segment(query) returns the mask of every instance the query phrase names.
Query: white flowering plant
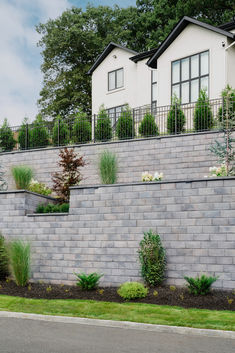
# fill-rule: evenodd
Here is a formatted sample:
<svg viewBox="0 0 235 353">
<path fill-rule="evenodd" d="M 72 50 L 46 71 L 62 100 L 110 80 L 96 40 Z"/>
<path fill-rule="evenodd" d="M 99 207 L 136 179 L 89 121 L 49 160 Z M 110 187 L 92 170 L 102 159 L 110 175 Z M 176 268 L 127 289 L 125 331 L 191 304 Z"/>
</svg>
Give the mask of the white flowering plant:
<svg viewBox="0 0 235 353">
<path fill-rule="evenodd" d="M 142 173 L 142 181 L 144 182 L 157 181 L 161 181 L 163 178 L 163 173 L 154 172 L 156 173 L 153 175 L 146 171 L 147 172 Z"/>
<path fill-rule="evenodd" d="M 210 173 L 210 177 L 223 177 L 228 175 L 227 170 L 227 168 L 225 164 L 222 164 L 218 167 L 214 166 L 209 168 Z"/>
</svg>

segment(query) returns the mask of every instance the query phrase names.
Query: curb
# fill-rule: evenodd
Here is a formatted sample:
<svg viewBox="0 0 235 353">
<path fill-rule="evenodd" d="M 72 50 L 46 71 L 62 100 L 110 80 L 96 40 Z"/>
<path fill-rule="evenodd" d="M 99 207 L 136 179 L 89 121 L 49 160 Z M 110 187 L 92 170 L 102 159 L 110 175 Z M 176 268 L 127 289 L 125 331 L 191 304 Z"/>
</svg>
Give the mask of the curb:
<svg viewBox="0 0 235 353">
<path fill-rule="evenodd" d="M 73 317 L 59 316 L 55 316 L 35 314 L 31 314 L 15 312 L 0 311 L 0 318 L 11 318 L 24 319 L 44 321 L 50 322 L 63 323 L 75 324 L 95 326 L 100 327 L 106 327 L 126 329 L 142 330 L 154 332 L 190 335 L 200 336 L 215 337 L 235 339 L 235 331 L 229 331 L 206 329 L 200 329 L 196 328 L 184 327 L 161 325 L 147 324 L 124 321 L 103 320 L 84 318 Z"/>
</svg>

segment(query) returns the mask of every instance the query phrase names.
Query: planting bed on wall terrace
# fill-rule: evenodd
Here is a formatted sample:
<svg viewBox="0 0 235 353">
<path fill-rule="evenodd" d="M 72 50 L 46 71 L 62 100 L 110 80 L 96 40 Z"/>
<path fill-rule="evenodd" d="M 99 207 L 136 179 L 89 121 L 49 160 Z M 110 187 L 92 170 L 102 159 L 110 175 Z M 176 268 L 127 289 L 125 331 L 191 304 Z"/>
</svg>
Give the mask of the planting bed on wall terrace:
<svg viewBox="0 0 235 353">
<path fill-rule="evenodd" d="M 41 299 L 71 299 L 92 300 L 110 302 L 117 302 L 121 303 L 126 302 L 117 293 L 117 288 L 109 287 L 104 288 L 100 287 L 95 290 L 85 291 L 76 286 L 59 285 L 55 285 L 43 283 L 32 283 L 26 287 L 19 287 L 12 281 L 0 281 L 0 295 L 18 296 L 19 297 Z M 132 300 L 131 302 L 146 303 L 150 304 L 163 305 L 178 306 L 186 308 L 193 308 L 219 310 L 226 310 L 235 311 L 235 291 L 228 291 L 213 289 L 210 294 L 203 296 L 194 296 L 190 294 L 186 288 L 170 286 L 161 286 L 156 288 L 151 288 L 146 298 Z"/>
</svg>

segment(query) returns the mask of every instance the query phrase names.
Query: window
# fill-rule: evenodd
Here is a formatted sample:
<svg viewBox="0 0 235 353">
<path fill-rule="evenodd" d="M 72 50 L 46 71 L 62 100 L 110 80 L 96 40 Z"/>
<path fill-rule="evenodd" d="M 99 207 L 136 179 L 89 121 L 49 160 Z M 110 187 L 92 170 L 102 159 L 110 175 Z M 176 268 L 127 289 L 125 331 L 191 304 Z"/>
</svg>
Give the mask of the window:
<svg viewBox="0 0 235 353">
<path fill-rule="evenodd" d="M 123 106 L 119 106 L 108 109 L 107 110 L 109 117 L 110 118 L 112 122 L 112 126 L 115 126 L 117 121 L 120 116 L 122 111 L 126 109 L 127 106 L 125 105 L 121 105 Z"/>
<path fill-rule="evenodd" d="M 172 62 L 172 96 L 175 95 L 180 99 L 182 104 L 187 103 L 194 102 L 198 100 L 200 89 L 206 89 L 208 94 L 209 88 L 209 50 L 201 53 L 197 54 Z"/>
<path fill-rule="evenodd" d="M 122 67 L 121 69 L 115 70 L 108 73 L 108 89 L 109 91 L 123 87 L 124 83 L 124 71 Z"/>
<path fill-rule="evenodd" d="M 151 102 L 153 107 L 155 107 L 157 104 L 157 72 L 156 70 L 152 70 L 151 73 Z"/>
</svg>

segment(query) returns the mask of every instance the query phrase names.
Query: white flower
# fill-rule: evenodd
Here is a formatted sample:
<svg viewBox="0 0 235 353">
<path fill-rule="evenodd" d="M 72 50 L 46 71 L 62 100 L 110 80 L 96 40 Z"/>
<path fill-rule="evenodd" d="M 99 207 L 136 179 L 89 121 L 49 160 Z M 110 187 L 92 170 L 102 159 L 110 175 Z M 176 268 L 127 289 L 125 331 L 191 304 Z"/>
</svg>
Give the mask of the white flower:
<svg viewBox="0 0 235 353">
<path fill-rule="evenodd" d="M 155 172 L 154 176 L 154 180 L 157 181 L 158 181 L 162 180 L 163 176 L 163 173 L 161 173 Z"/>
<path fill-rule="evenodd" d="M 142 181 L 146 182 L 151 181 L 153 180 L 153 176 L 149 173 L 147 172 L 143 172 L 142 175 Z"/>
</svg>

